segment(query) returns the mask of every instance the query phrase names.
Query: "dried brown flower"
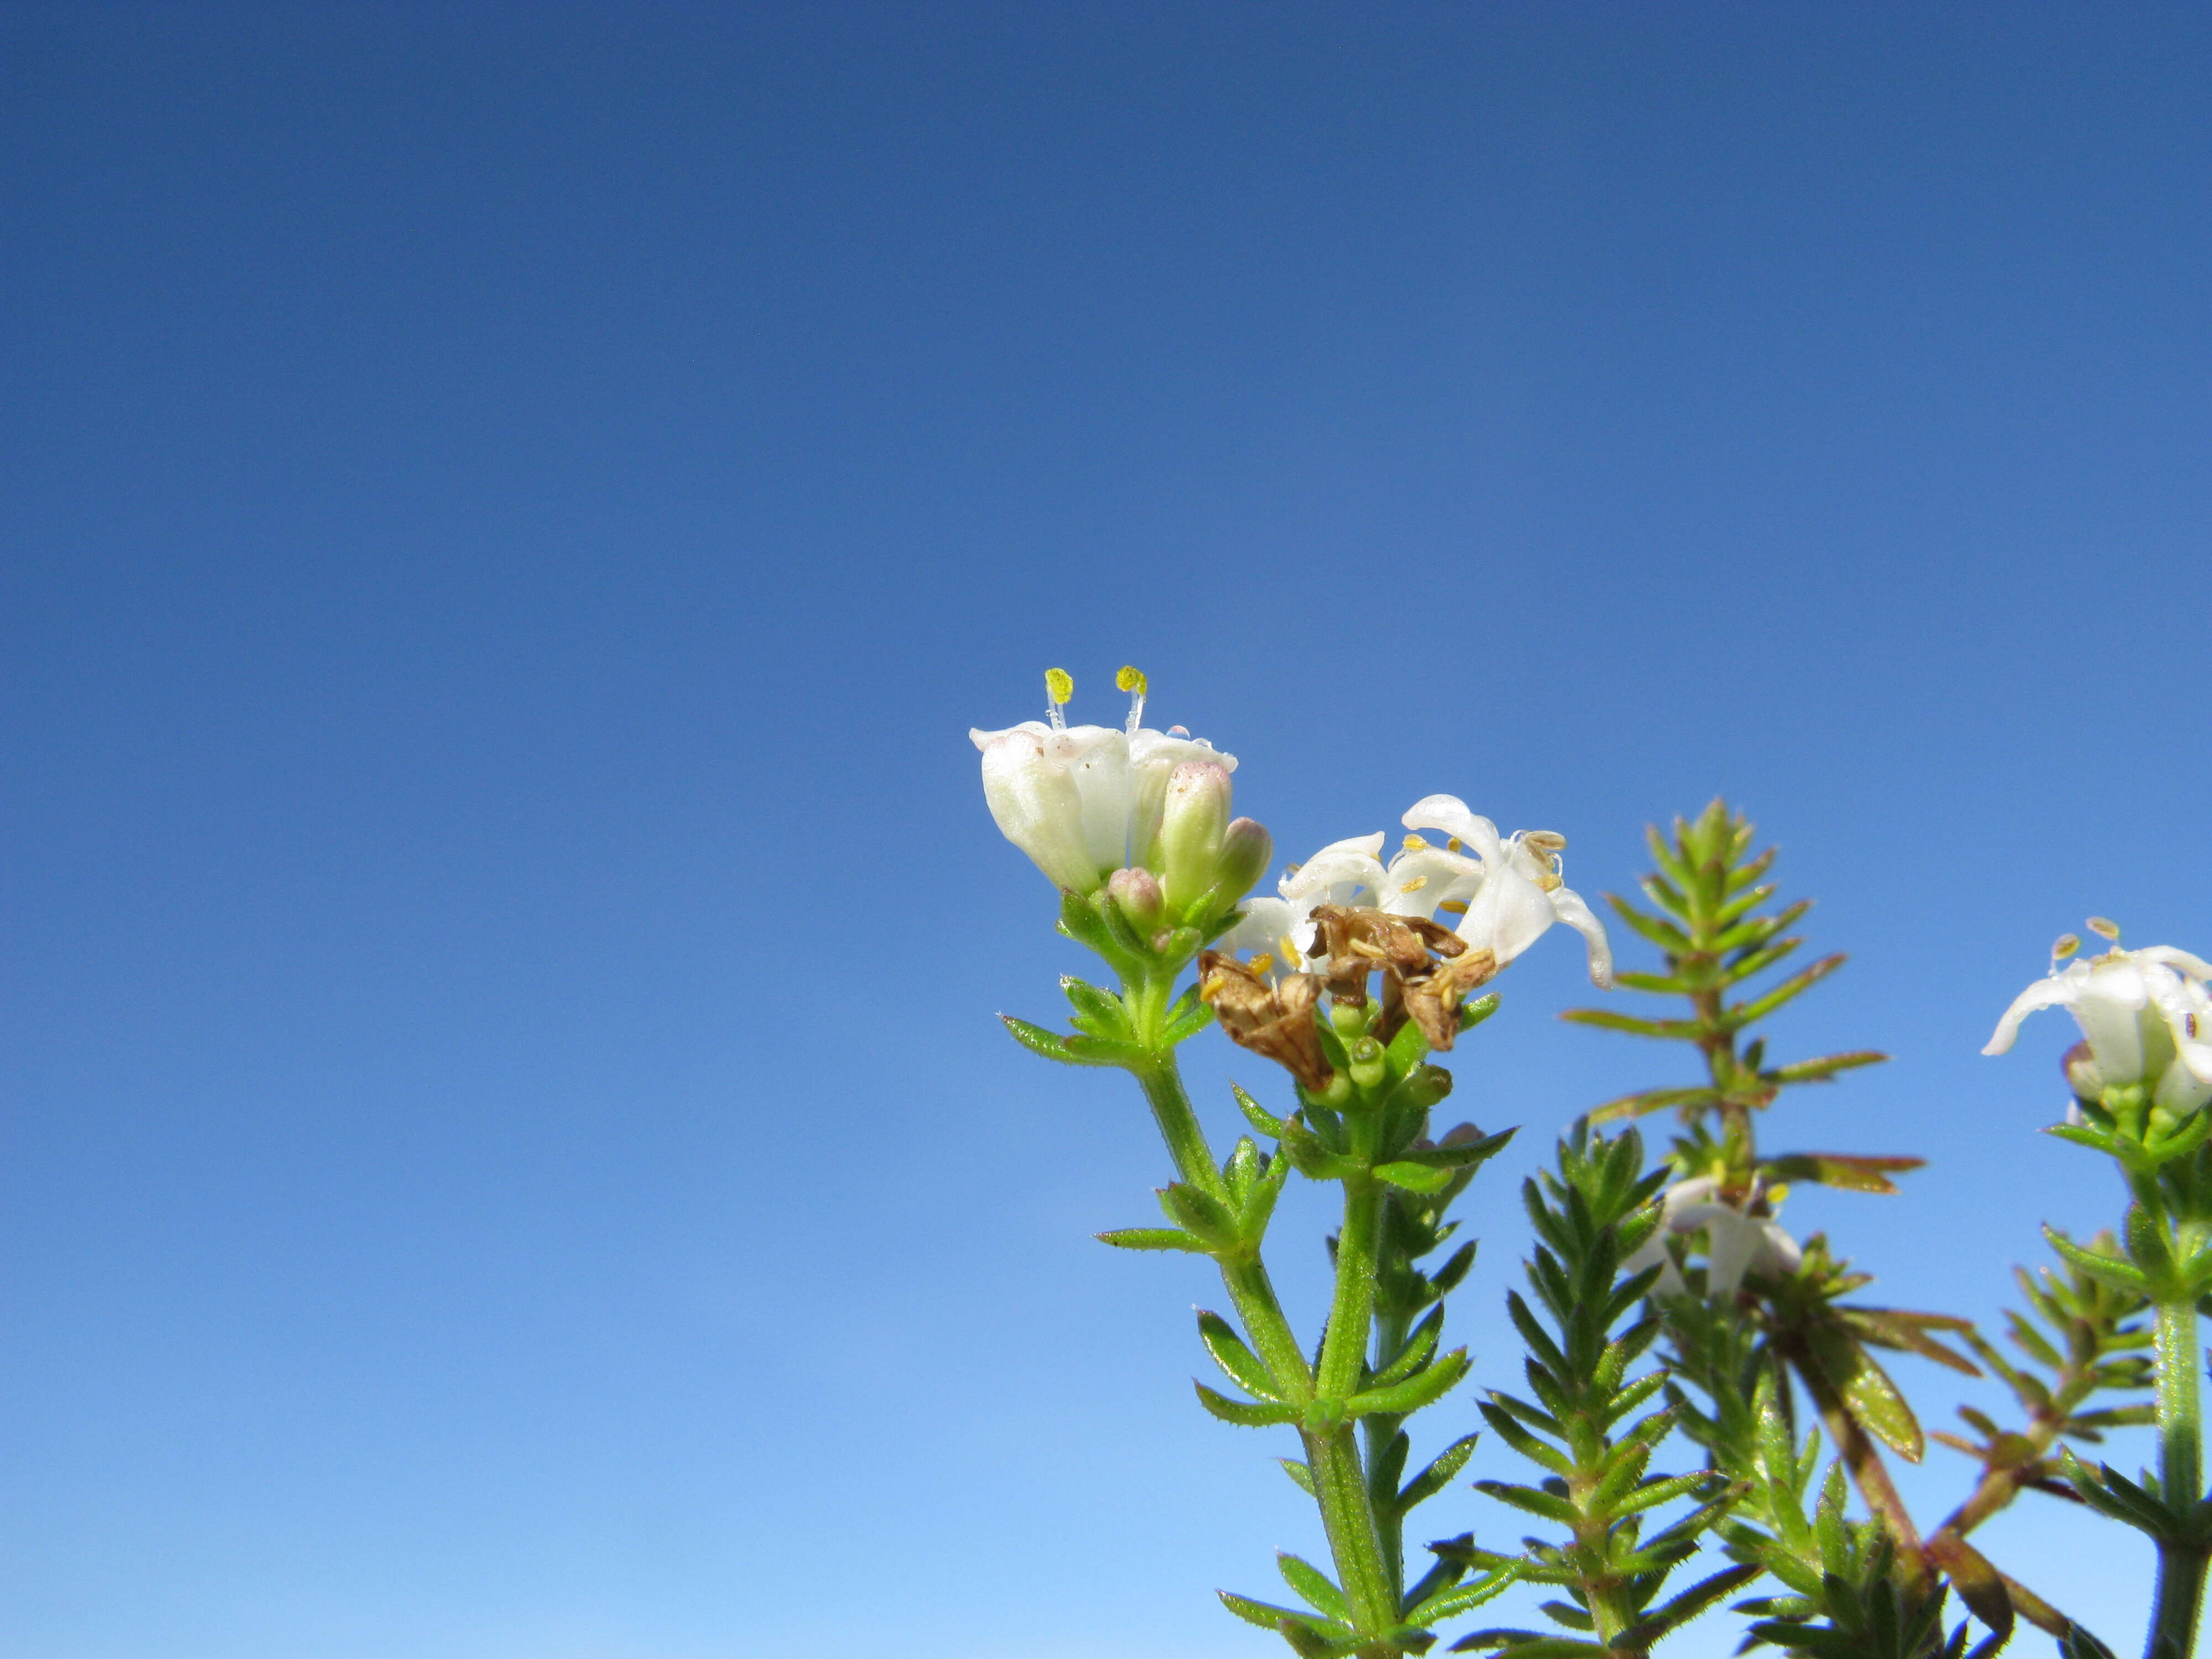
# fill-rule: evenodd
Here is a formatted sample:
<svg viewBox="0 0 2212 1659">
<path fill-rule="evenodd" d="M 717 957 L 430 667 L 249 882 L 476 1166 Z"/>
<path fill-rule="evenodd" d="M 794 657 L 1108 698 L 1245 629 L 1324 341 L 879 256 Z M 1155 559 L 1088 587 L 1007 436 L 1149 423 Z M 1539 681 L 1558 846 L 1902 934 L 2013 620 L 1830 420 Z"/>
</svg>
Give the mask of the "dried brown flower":
<svg viewBox="0 0 2212 1659">
<path fill-rule="evenodd" d="M 1308 1092 L 1318 1094 L 1328 1087 L 1334 1074 L 1323 1052 L 1315 1019 L 1323 982 L 1313 974 L 1292 974 L 1274 985 L 1231 955 L 1209 950 L 1200 956 L 1199 994 L 1233 1042 L 1285 1066 Z"/>
</svg>

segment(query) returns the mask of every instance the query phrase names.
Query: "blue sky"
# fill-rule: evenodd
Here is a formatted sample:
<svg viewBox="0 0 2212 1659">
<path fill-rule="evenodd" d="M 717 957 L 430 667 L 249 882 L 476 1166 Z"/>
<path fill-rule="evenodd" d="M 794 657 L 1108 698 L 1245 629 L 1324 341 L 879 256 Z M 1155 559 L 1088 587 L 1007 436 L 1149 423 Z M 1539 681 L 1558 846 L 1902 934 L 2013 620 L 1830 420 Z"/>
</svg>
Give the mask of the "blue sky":
<svg viewBox="0 0 2212 1659">
<path fill-rule="evenodd" d="M 1240 756 L 1239 800 L 1293 857 L 1447 790 L 1508 825 L 1559 830 L 1582 891 L 1632 884 L 1642 825 L 1726 792 L 1759 820 L 1844 973 L 1776 1024 L 1778 1050 L 1882 1047 L 1895 1060 L 1788 1109 L 1771 1145 L 1928 1155 L 1904 1197 L 1793 1199 L 1900 1304 L 1993 1316 L 2041 1221 L 2098 1225 L 2118 1195 L 2087 1156 L 2047 1139 L 2066 1023 L 2046 1015 L 2003 1062 L 1975 1052 L 2056 933 L 2100 911 L 2136 941 L 2212 945 L 2207 873 L 2212 28 L 2201 9 L 2154 6 L 1122 6 L 7 8 L 0 15 L 6 804 L 1 1637 L 40 1659 L 678 1659 L 800 1650 L 833 1659 L 1183 1659 L 1279 1650 L 1213 1607 L 1312 1532 L 1264 1445 L 1191 1404 L 1203 1267 L 1109 1255 L 1089 1234 L 1143 1221 L 1164 1162 L 1126 1084 L 1048 1071 L 1003 1039 L 994 1011 L 1049 1017 L 1075 951 L 1050 935 L 1047 888 L 985 816 L 966 731 L 1036 715 L 1046 665 L 1075 672 L 1079 714 L 1115 718 L 1114 668 L 1148 670 L 1156 711 Z M 1455 1103 L 1526 1133 L 1468 1200 L 1485 1255 L 1456 1318 L 1487 1386 L 1518 1370 L 1498 1304 L 1523 1246 L 1514 1186 L 1577 1110 L 1680 1072 L 1676 1057 L 1553 1018 L 1591 995 L 1564 936 L 1515 967 Z M 2141 1628 L 2142 1551 L 2045 1503 L 1990 1526 L 1990 1553 L 2124 1649 Z M 1322 1215 L 1305 1194 L 1279 1224 L 1279 1273 L 1316 1312 Z M 1188 1052 L 1212 1124 L 1255 1064 L 1209 1034 Z M 1512 1517 L 1463 1488 L 1429 1511 L 1437 1529 L 1516 1537 Z M 1966 1490 L 1965 1463 L 1937 1450 L 1907 1490 L 1934 1516 Z M 1938 1419 L 1960 1391 L 1900 1362 Z"/>
</svg>

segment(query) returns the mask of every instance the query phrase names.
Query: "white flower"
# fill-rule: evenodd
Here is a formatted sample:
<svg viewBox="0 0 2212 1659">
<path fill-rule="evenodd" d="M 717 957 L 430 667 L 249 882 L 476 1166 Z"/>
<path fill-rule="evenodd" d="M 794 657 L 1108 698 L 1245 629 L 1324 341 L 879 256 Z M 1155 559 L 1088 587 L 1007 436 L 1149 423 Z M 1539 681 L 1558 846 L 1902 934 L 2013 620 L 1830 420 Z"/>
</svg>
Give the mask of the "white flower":
<svg viewBox="0 0 2212 1659">
<path fill-rule="evenodd" d="M 1425 797 L 1402 817 L 1407 830 L 1438 830 L 1452 839 L 1444 848 L 1433 848 L 1414 836 L 1389 866 L 1383 908 L 1395 914 L 1437 916 L 1473 947 L 1491 949 L 1501 968 L 1519 956 L 1556 921 L 1565 922 L 1585 939 L 1590 979 L 1601 988 L 1612 984 L 1612 957 L 1604 927 L 1578 895 L 1564 885 L 1560 855 L 1565 839 L 1548 831 L 1524 831 L 1502 841 L 1494 823 L 1470 811 L 1459 798 L 1439 794 Z"/>
<path fill-rule="evenodd" d="M 1123 687 L 1133 690 L 1133 708 L 1125 727 L 1066 726 L 1060 709 L 1073 689 L 1069 678 L 1056 669 L 1048 675 L 1050 724 L 1031 720 L 999 732 L 972 729 L 969 735 L 980 750 L 986 800 L 1001 832 L 1030 856 L 1054 884 L 1089 896 L 1117 868 L 1152 865 L 1170 774 L 1183 760 L 1205 757 L 1233 772 L 1237 760 L 1176 727 L 1165 733 L 1142 728 L 1143 678 L 1125 669 Z"/>
<path fill-rule="evenodd" d="M 1719 1200 L 1719 1183 L 1711 1177 L 1699 1177 L 1672 1184 L 1662 1196 L 1662 1220 L 1648 1240 L 1622 1264 L 1622 1273 L 1631 1275 L 1657 1265 L 1662 1271 L 1651 1293 L 1662 1296 L 1687 1295 L 1687 1286 L 1664 1246 L 1668 1237 L 1705 1233 L 1707 1255 L 1707 1296 L 1717 1299 L 1734 1296 L 1748 1270 L 1772 1279 L 1794 1273 L 1802 1261 L 1802 1250 L 1795 1239 L 1771 1218 L 1750 1215 L 1742 1209 Z"/>
<path fill-rule="evenodd" d="M 1249 951 L 1269 959 L 1258 970 L 1279 976 L 1304 968 L 1316 933 L 1311 913 L 1322 904 L 1379 906 L 1387 875 L 1378 856 L 1385 836 L 1381 832 L 1332 843 L 1285 873 L 1278 884 L 1278 898 L 1257 897 L 1246 902 L 1239 923 L 1224 941 L 1225 949 L 1241 956 Z"/>
<path fill-rule="evenodd" d="M 2081 1079 L 2108 1088 L 2148 1085 L 2154 1104 L 2176 1115 L 2188 1115 L 2212 1099 L 2212 1002 L 2203 982 L 2212 978 L 2212 963 L 2175 947 L 2156 946 L 2131 951 L 2116 949 L 2092 959 L 2074 961 L 2061 969 L 2055 958 L 2051 974 L 2029 987 L 2008 1006 L 1983 1053 L 1995 1055 L 2008 1051 L 2025 1016 L 2044 1007 L 2062 1006 L 2072 1012 L 2088 1044 L 2095 1077 Z"/>
<path fill-rule="evenodd" d="M 1334 842 L 1282 878 L 1277 898 L 1254 898 L 1226 943 L 1230 951 L 1267 954 L 1276 971 L 1294 971 L 1304 965 L 1316 933 L 1310 914 L 1320 904 L 1358 904 L 1394 915 L 1437 920 L 1474 948 L 1490 950 L 1502 969 L 1557 921 L 1567 922 L 1587 940 L 1590 976 L 1602 988 L 1612 982 L 1611 952 L 1603 927 L 1581 898 L 1562 884 L 1559 854 L 1565 840 L 1548 832 L 1522 832 L 1502 840 L 1493 823 L 1474 813 L 1455 796 L 1431 795 L 1417 803 L 1401 819 L 1408 829 L 1441 830 L 1453 839 L 1443 848 L 1412 836 L 1386 869 L 1380 860 L 1382 833 Z"/>
</svg>

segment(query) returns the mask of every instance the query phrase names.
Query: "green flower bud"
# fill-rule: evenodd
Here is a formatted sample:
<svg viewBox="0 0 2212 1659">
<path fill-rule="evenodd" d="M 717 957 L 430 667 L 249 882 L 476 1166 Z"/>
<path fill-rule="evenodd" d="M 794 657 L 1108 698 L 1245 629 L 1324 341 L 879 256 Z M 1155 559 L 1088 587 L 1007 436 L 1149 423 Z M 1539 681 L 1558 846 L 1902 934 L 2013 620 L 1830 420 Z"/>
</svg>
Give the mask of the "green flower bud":
<svg viewBox="0 0 2212 1659">
<path fill-rule="evenodd" d="M 1229 770 L 1217 762 L 1191 759 L 1176 766 L 1170 777 L 1158 844 L 1162 889 L 1168 910 L 1179 918 L 1214 886 L 1230 813 L 1231 786 Z"/>
<path fill-rule="evenodd" d="M 1249 817 L 1239 817 L 1228 823 L 1216 866 L 1214 885 L 1218 889 L 1224 907 L 1243 898 L 1262 877 L 1273 860 L 1272 836 L 1263 825 Z"/>
<path fill-rule="evenodd" d="M 1115 871 L 1108 882 L 1109 894 L 1136 931 L 1146 935 L 1158 930 L 1163 915 L 1163 892 L 1158 878 L 1148 869 L 1125 868 Z"/>
</svg>

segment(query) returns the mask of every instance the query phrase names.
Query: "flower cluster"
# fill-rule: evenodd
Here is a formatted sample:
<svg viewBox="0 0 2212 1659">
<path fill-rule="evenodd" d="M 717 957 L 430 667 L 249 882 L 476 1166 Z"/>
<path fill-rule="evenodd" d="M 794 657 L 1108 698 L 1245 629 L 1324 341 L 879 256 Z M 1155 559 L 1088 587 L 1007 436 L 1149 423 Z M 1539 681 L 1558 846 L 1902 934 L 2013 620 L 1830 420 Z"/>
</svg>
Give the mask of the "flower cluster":
<svg viewBox="0 0 2212 1659">
<path fill-rule="evenodd" d="M 1493 822 L 1474 812 L 1457 797 L 1436 793 L 1417 802 L 1401 820 L 1408 830 L 1437 830 L 1449 838 L 1441 848 L 1412 834 L 1387 867 L 1381 861 L 1383 832 L 1333 842 L 1281 878 L 1277 897 L 1253 899 L 1227 942 L 1232 951 L 1253 954 L 1250 966 L 1261 975 L 1297 972 L 1308 958 L 1327 953 L 1316 914 L 1324 908 L 1355 906 L 1443 926 L 1468 951 L 1487 952 L 1498 969 L 1511 963 L 1557 921 L 1575 928 L 1586 940 L 1590 978 L 1602 988 L 1612 982 L 1612 955 L 1604 927 L 1583 899 L 1564 884 L 1560 858 L 1565 838 L 1547 831 L 1522 831 L 1504 839 Z"/>
<path fill-rule="evenodd" d="M 1137 669 L 1124 667 L 1116 684 L 1133 696 L 1125 726 L 1067 726 L 1062 710 L 1073 694 L 1073 679 L 1060 669 L 1048 672 L 1048 722 L 1026 721 L 1002 731 L 970 730 L 980 751 L 986 800 L 999 827 L 1059 888 L 1088 898 L 1109 884 L 1121 908 L 1141 927 L 1200 921 L 1232 906 L 1263 872 L 1272 855 L 1272 840 L 1257 822 L 1229 817 L 1234 758 L 1176 726 L 1164 733 L 1142 726 L 1146 679 Z"/>
</svg>

